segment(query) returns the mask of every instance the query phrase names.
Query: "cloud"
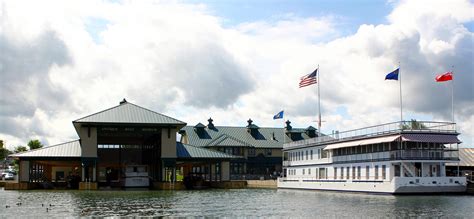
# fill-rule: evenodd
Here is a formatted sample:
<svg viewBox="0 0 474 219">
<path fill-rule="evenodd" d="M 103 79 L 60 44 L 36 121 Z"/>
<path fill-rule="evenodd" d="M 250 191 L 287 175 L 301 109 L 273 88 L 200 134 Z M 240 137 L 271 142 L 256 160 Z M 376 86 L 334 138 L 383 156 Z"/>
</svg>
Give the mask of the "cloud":
<svg viewBox="0 0 474 219">
<path fill-rule="evenodd" d="M 8 1 L 2 5 L 4 27 L 1 31 L 1 70 L 2 84 L 0 98 L 0 136 L 13 144 L 19 141 L 27 142 L 33 135 L 52 143 L 59 143 L 76 137 L 70 121 L 116 105 L 124 97 L 129 101 L 193 124 L 214 117 L 216 125 L 245 125 L 248 118 L 252 118 L 259 126 L 283 126 L 280 120 L 275 121 L 270 118 L 277 112 L 285 109 L 285 119 L 291 119 L 294 127 L 316 126 L 317 96 L 316 86 L 298 89 L 299 78 L 320 66 L 321 103 L 324 123 L 323 131 L 343 130 L 399 120 L 398 82 L 382 80 L 386 74 L 401 65 L 404 111 L 407 120 L 410 116 L 450 121 L 450 88 L 448 83 L 434 83 L 435 74 L 449 71 L 454 64 L 456 114 L 464 139 L 472 139 L 474 103 L 473 80 L 473 34 L 463 25 L 474 20 L 472 2 L 459 0 L 451 2 L 436 1 L 432 2 L 408 1 L 395 2 L 385 24 L 363 24 L 353 34 L 345 35 L 336 17 L 299 17 L 291 14 L 232 26 L 224 26 L 221 18 L 214 15 L 203 5 L 141 1 L 108 2 L 100 1 L 47 1 L 40 4 L 20 1 Z M 24 65 L 23 60 L 29 60 L 29 65 Z"/>
</svg>

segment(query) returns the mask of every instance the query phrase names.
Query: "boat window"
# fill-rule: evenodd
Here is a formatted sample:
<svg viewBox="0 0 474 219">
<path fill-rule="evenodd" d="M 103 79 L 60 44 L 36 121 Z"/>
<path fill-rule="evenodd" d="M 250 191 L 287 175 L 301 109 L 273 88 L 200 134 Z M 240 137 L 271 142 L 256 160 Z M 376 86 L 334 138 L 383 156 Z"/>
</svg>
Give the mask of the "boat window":
<svg viewBox="0 0 474 219">
<path fill-rule="evenodd" d="M 374 176 L 376 181 L 378 178 L 378 173 L 379 169 L 378 171 L 378 165 L 375 165 L 374 169 L 375 173 Z"/>
<path fill-rule="evenodd" d="M 397 164 L 397 165 L 394 166 L 394 176 L 396 177 L 400 177 L 401 173 L 400 175 L 401 170 L 401 166 Z"/>
<path fill-rule="evenodd" d="M 368 166 L 366 166 L 366 179 L 369 179 L 369 175 L 370 167 Z"/>
<path fill-rule="evenodd" d="M 382 165 L 382 179 L 384 179 L 385 181 L 386 177 L 386 165 Z"/>
</svg>

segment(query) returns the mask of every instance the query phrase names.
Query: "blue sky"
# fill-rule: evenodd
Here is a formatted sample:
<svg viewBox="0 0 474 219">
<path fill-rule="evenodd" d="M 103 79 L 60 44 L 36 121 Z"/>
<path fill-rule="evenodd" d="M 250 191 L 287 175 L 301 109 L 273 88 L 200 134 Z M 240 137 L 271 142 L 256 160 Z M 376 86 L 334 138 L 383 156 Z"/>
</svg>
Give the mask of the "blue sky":
<svg viewBox="0 0 474 219">
<path fill-rule="evenodd" d="M 33 138 L 38 138 L 46 144 L 68 141 L 78 137 L 70 122 L 75 119 L 114 106 L 124 98 L 131 102 L 192 124 L 205 123 L 210 116 L 216 125 L 243 126 L 250 117 L 259 126 L 279 126 L 284 123 L 272 119 L 273 115 L 283 109 L 294 127 L 316 126 L 316 87 L 301 89 L 297 87 L 300 77 L 313 71 L 317 64 L 321 66 L 321 97 L 323 132 L 341 131 L 397 121 L 399 117 L 398 84 L 384 81 L 384 76 L 398 65 L 398 61 L 403 62 L 403 106 L 405 119 L 451 121 L 450 93 L 448 87 L 434 83 L 433 77 L 455 63 L 457 74 L 455 92 L 456 117 L 462 140 L 470 146 L 474 140 L 474 95 L 472 58 L 474 53 L 473 38 L 474 4 L 468 0 L 417 0 L 357 1 L 327 0 L 321 1 L 299 0 L 289 1 L 185 0 L 171 1 L 84 1 L 80 0 L 58 1 L 7 0 L 1 6 L 3 27 L 0 31 L 0 46 L 6 48 L 4 57 L 14 57 L 3 63 L 7 85 L 0 87 L 0 138 L 5 139 L 9 147 L 22 144 Z"/>
<path fill-rule="evenodd" d="M 193 0 L 185 0 L 184 2 L 205 4 L 211 12 L 218 16 L 226 19 L 225 22 L 226 25 L 234 25 L 245 22 L 254 22 L 260 20 L 274 20 L 283 15 L 290 14 L 300 17 L 312 17 L 335 16 L 343 22 L 340 24 L 349 29 L 353 34 L 361 24 L 382 24 L 386 22 L 386 17 L 392 9 L 392 4 L 386 1 L 376 0 L 369 1 L 369 0 L 350 1 L 338 0 L 321 0 L 323 1 L 301 0 L 290 1 L 286 0 L 269 0 L 253 1 L 245 0 L 241 1 L 235 0 L 220 1 L 212 0 L 197 1 Z"/>
</svg>

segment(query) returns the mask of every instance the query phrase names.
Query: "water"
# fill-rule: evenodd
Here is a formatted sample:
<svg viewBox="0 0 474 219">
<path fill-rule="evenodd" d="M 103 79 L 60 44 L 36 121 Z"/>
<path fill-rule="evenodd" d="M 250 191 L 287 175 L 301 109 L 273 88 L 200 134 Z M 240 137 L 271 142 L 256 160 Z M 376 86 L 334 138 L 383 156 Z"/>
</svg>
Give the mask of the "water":
<svg viewBox="0 0 474 219">
<path fill-rule="evenodd" d="M 325 218 L 329 217 L 370 218 L 403 217 L 419 217 L 474 218 L 474 196 L 453 196 L 401 196 L 347 193 L 289 190 L 255 189 L 222 190 L 180 191 L 5 191 L 0 189 L 0 218 L 13 217 L 68 217 L 91 216 L 174 216 L 245 217 L 298 217 Z M 22 202 L 21 206 L 16 204 Z"/>
</svg>

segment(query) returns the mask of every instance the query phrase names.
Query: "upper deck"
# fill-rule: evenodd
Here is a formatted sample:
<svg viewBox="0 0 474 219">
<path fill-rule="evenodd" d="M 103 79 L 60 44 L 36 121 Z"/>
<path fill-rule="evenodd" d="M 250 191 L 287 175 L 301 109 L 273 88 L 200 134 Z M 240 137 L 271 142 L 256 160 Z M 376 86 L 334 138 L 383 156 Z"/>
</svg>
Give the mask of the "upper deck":
<svg viewBox="0 0 474 219">
<path fill-rule="evenodd" d="M 456 123 L 446 122 L 422 121 L 399 121 L 397 122 L 389 123 L 341 132 L 337 132 L 319 137 L 287 143 L 283 144 L 283 150 L 295 148 L 302 148 L 308 146 L 326 145 L 346 141 L 358 140 L 363 139 L 397 134 L 408 133 L 444 134 L 458 134 L 455 127 Z"/>
</svg>

